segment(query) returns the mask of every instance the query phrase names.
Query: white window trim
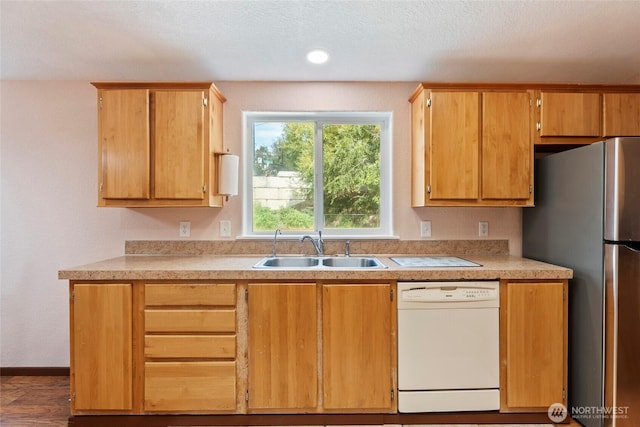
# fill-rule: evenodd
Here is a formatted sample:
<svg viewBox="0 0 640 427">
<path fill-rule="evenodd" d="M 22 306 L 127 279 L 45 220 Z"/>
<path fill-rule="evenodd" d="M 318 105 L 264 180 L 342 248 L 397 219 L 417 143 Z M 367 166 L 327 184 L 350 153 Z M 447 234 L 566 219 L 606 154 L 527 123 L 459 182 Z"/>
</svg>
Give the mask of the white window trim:
<svg viewBox="0 0 640 427">
<path fill-rule="evenodd" d="M 380 157 L 380 227 L 364 229 L 323 229 L 316 218 L 315 231 L 322 230 L 323 238 L 393 238 L 392 197 L 392 120 L 393 116 L 392 112 L 263 112 L 243 111 L 242 117 L 243 127 L 242 144 L 244 163 L 242 209 L 242 238 L 273 238 L 274 231 L 257 232 L 253 230 L 253 213 L 252 209 L 253 191 L 252 185 L 253 179 L 253 133 L 252 124 L 256 121 L 314 121 L 317 125 L 316 130 L 320 129 L 323 123 L 337 124 L 341 123 L 354 124 L 381 124 Z M 322 192 L 315 192 L 315 207 L 322 206 Z M 289 232 L 283 232 L 285 237 L 298 237 L 309 233 Z M 316 156 L 318 162 L 318 151 L 322 148 L 315 144 Z M 321 183 L 315 182 L 316 188 L 321 188 Z M 318 181 L 320 175 L 315 175 Z"/>
</svg>

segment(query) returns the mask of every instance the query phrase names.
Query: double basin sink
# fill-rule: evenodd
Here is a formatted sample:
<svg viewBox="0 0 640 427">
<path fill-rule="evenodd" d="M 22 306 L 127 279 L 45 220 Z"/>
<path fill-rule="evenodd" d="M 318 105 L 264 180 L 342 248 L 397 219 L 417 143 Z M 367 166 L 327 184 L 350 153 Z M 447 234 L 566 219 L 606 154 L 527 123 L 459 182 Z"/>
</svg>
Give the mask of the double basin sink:
<svg viewBox="0 0 640 427">
<path fill-rule="evenodd" d="M 306 256 L 302 257 L 294 256 L 282 256 L 280 257 L 266 257 L 253 266 L 254 268 L 279 269 L 302 269 L 325 268 L 371 269 L 376 269 L 387 268 L 384 264 L 375 257 L 358 257 L 336 256 Z"/>
</svg>

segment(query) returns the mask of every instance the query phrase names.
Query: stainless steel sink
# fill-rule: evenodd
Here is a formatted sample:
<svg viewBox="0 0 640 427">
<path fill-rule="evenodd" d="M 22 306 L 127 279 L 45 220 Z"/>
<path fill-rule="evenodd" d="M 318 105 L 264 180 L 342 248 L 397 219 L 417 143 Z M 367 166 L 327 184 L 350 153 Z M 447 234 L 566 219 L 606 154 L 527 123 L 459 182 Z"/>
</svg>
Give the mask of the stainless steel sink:
<svg viewBox="0 0 640 427">
<path fill-rule="evenodd" d="M 262 260 L 253 267 L 258 268 L 307 268 L 319 266 L 320 262 L 319 258 L 313 257 L 269 257 Z"/>
<path fill-rule="evenodd" d="M 331 257 L 329 258 L 323 258 L 322 263 L 325 267 L 338 268 L 386 268 L 377 258 L 371 257 Z"/>
<path fill-rule="evenodd" d="M 387 267 L 375 257 L 340 257 L 336 256 L 328 257 L 307 257 L 285 256 L 279 257 L 266 257 L 252 267 L 254 268 L 275 269 L 299 269 L 322 268 L 366 269 L 385 268 Z"/>
</svg>

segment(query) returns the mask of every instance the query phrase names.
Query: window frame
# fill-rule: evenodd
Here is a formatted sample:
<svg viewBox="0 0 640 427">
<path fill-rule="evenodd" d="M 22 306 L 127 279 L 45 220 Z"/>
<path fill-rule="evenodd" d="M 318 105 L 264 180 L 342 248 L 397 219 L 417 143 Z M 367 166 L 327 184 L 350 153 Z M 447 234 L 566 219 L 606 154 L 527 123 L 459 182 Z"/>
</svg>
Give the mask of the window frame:
<svg viewBox="0 0 640 427">
<path fill-rule="evenodd" d="M 298 121 L 315 123 L 314 142 L 314 166 L 322 165 L 322 126 L 326 124 L 375 124 L 380 125 L 380 224 L 378 228 L 352 228 L 346 229 L 324 228 L 323 223 L 324 208 L 322 191 L 315 191 L 322 186 L 323 173 L 316 173 L 314 181 L 314 233 L 322 231 L 323 238 L 337 237 L 342 238 L 354 237 L 363 238 L 386 238 L 393 237 L 392 216 L 392 112 L 366 111 L 297 112 L 279 112 L 243 111 L 242 119 L 243 123 L 243 179 L 242 216 L 243 222 L 242 237 L 273 237 L 274 231 L 253 231 L 253 184 L 254 138 L 253 131 L 255 122 L 279 122 Z M 298 237 L 310 232 L 282 231 L 285 236 Z"/>
</svg>

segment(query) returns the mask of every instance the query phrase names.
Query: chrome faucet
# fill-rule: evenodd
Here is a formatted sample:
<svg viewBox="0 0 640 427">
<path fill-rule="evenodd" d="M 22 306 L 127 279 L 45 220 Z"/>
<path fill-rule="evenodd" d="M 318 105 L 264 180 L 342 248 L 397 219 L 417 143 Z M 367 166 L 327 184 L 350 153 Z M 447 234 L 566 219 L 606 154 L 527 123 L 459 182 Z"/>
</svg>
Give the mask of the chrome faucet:
<svg viewBox="0 0 640 427">
<path fill-rule="evenodd" d="M 274 235 L 273 241 L 272 252 L 272 257 L 276 258 L 276 248 L 277 238 L 278 234 L 282 234 L 280 229 L 278 228 L 276 228 Z"/>
<path fill-rule="evenodd" d="M 309 240 L 313 245 L 316 251 L 318 256 L 320 256 L 324 255 L 324 243 L 322 239 L 322 235 L 321 231 L 318 231 L 318 237 L 319 238 L 315 239 L 309 235 L 302 236 L 300 239 L 300 242 L 304 243 L 305 240 Z"/>
</svg>

